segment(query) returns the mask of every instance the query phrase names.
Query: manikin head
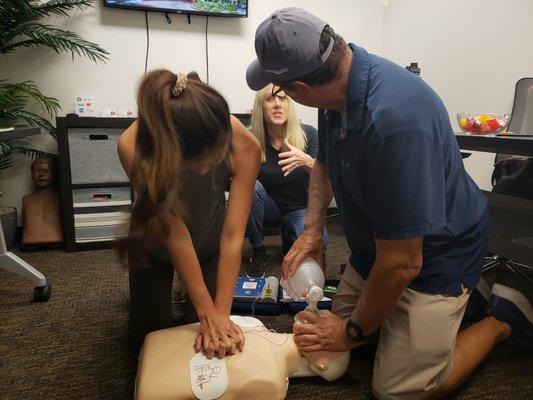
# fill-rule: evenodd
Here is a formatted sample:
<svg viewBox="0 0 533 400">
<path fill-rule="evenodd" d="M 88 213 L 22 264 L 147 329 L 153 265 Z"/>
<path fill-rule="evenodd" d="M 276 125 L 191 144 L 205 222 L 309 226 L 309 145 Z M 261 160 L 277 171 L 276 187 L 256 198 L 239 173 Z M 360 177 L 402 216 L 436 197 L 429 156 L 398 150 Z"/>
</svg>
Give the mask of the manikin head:
<svg viewBox="0 0 533 400">
<path fill-rule="evenodd" d="M 53 185 L 55 178 L 55 167 L 53 161 L 50 159 L 42 157 L 37 158 L 32 162 L 31 167 L 32 180 L 37 190 L 42 190 L 47 188 Z"/>
<path fill-rule="evenodd" d="M 345 54 L 349 49 L 343 38 L 335 33 L 331 27 L 324 21 L 303 9 L 293 7 L 276 11 L 261 24 L 256 31 L 255 46 L 258 59 L 251 63 L 246 72 L 247 83 L 252 90 L 259 90 L 271 82 L 275 83 L 282 90 L 297 102 L 307 106 L 321 108 L 332 108 L 331 88 L 338 80 Z"/>
</svg>

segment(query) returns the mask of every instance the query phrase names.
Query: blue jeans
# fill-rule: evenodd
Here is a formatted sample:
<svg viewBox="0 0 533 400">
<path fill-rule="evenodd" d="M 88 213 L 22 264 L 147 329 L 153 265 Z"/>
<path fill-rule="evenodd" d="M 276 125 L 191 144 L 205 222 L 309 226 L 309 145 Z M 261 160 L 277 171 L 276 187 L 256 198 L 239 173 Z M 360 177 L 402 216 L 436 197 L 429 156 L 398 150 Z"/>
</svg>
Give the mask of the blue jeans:
<svg viewBox="0 0 533 400">
<path fill-rule="evenodd" d="M 265 226 L 279 228 L 280 226 L 282 242 L 282 254 L 285 255 L 299 236 L 303 233 L 307 209 L 299 209 L 282 214 L 275 202 L 259 181 L 256 181 L 251 210 L 247 225 L 246 236 L 254 249 L 263 247 L 263 234 Z M 324 247 L 326 247 L 328 242 L 328 235 L 326 230 L 324 230 L 323 239 Z"/>
</svg>

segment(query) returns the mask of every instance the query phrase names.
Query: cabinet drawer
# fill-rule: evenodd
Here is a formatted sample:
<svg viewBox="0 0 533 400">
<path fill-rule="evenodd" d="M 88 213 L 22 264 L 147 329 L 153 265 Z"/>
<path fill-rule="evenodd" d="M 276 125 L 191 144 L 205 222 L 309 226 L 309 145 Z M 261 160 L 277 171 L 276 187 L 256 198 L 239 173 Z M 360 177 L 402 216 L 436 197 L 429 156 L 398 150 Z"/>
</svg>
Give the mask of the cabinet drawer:
<svg viewBox="0 0 533 400">
<path fill-rule="evenodd" d="M 130 188 L 125 187 L 103 188 L 77 189 L 72 190 L 74 215 L 74 234 L 76 243 L 98 242 L 103 241 L 110 241 L 127 235 L 130 217 L 129 205 L 131 205 L 131 193 Z"/>
<path fill-rule="evenodd" d="M 120 135 L 123 131 L 122 129 L 102 128 L 70 128 L 68 131 L 68 141 L 71 175 L 71 184 L 78 184 L 111 183 L 121 183 L 128 182 L 129 180 L 123 169 L 118 157 L 117 148 L 117 142 Z"/>
</svg>

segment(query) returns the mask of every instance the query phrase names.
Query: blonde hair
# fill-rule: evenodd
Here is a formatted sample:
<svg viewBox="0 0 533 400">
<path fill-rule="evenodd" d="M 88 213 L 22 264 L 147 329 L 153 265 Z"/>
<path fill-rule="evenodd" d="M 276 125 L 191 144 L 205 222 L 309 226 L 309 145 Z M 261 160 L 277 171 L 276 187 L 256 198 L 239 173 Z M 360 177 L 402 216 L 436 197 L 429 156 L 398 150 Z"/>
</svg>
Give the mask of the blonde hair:
<svg viewBox="0 0 533 400">
<path fill-rule="evenodd" d="M 260 144 L 262 154 L 261 159 L 262 163 L 266 161 L 266 135 L 268 134 L 266 131 L 263 112 L 263 105 L 268 95 L 272 94 L 272 83 L 256 93 L 251 120 L 251 132 L 258 140 Z M 291 98 L 287 96 L 288 104 L 288 111 L 287 120 L 285 124 L 285 129 L 284 136 L 292 146 L 294 146 L 303 151 L 304 151 L 307 144 L 307 138 L 296 115 L 294 104 L 294 102 Z"/>
</svg>

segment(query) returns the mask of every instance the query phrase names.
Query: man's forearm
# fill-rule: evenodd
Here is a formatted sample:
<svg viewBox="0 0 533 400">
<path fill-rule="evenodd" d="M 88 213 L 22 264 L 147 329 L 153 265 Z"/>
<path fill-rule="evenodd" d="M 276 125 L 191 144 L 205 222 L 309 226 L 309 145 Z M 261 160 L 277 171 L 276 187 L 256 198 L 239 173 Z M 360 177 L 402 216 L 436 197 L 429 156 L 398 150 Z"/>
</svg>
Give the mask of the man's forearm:
<svg viewBox="0 0 533 400">
<path fill-rule="evenodd" d="M 397 305 L 402 294 L 406 289 L 412 278 L 406 275 L 402 269 L 388 265 L 381 265 L 375 264 L 372 268 L 363 290 L 361 296 L 353 313 L 352 318 L 366 335 L 373 332 L 378 328 Z"/>
<path fill-rule="evenodd" d="M 327 173 L 326 165 L 317 160 L 315 160 L 310 178 L 307 214 L 305 225 L 305 229 L 317 229 L 321 231 L 323 230 L 325 223 L 326 211 L 333 197 L 333 194 Z"/>
</svg>

